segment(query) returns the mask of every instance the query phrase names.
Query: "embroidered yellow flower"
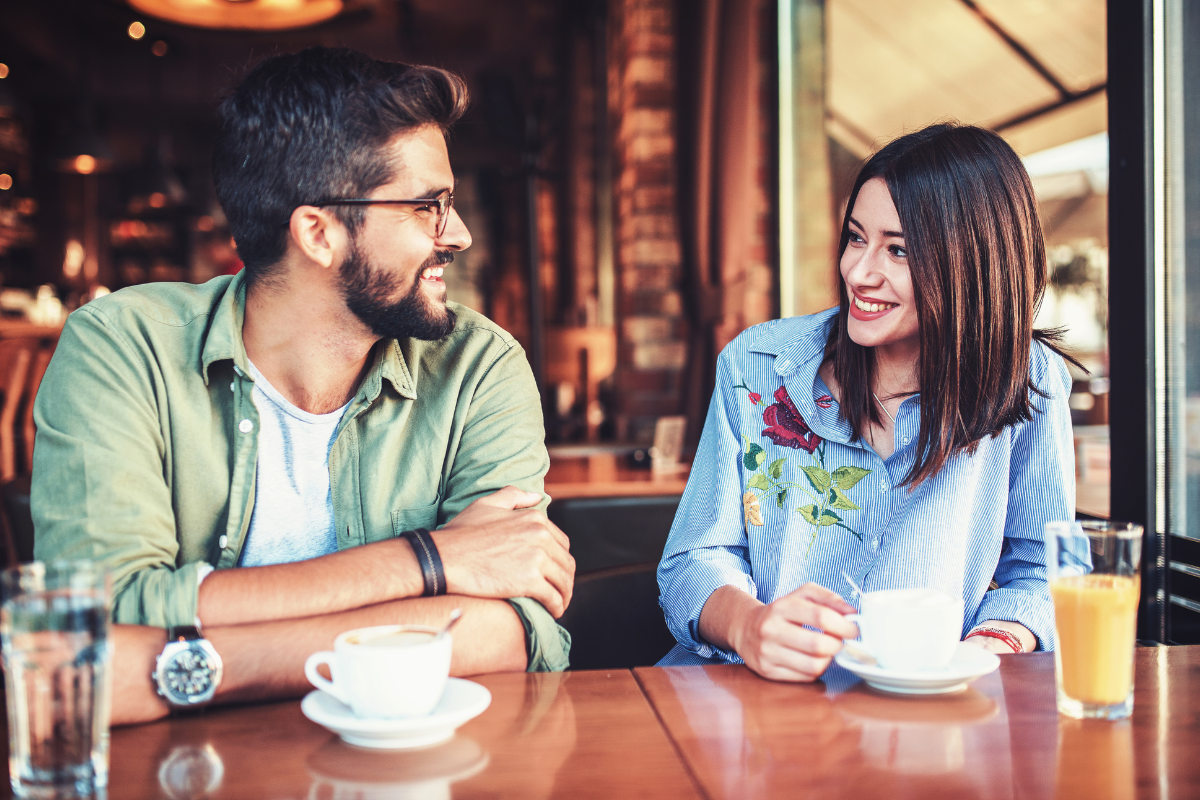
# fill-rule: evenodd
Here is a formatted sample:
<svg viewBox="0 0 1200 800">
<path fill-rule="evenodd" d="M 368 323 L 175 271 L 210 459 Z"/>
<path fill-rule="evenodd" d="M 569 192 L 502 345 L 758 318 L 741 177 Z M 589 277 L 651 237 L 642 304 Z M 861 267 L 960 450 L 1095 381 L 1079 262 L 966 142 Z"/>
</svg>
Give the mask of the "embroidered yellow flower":
<svg viewBox="0 0 1200 800">
<path fill-rule="evenodd" d="M 747 533 L 750 525 L 759 526 L 763 526 L 764 522 L 762 516 L 758 496 L 752 491 L 747 491 L 743 496 L 743 507 Z"/>
</svg>

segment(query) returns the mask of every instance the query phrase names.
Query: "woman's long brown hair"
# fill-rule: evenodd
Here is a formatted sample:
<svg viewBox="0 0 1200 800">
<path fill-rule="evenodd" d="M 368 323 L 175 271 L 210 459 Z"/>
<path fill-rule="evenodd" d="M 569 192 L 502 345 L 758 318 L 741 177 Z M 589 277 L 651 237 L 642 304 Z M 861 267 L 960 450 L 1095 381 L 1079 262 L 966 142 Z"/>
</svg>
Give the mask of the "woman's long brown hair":
<svg viewBox="0 0 1200 800">
<path fill-rule="evenodd" d="M 1036 339 L 1078 365 L 1059 345 L 1061 330 L 1034 330 L 1033 321 L 1048 279 L 1045 246 L 1031 182 L 1018 156 L 1000 136 L 979 127 L 937 124 L 895 140 L 876 153 L 860 170 L 849 198 L 840 236 L 839 261 L 849 242 L 849 220 L 861 187 L 870 179 L 883 178 L 895 204 L 905 239 L 919 325 L 920 424 L 916 459 L 904 482 L 912 488 L 937 474 L 951 457 L 963 450 L 972 454 L 984 437 L 998 435 L 1005 427 L 1032 418 L 1031 393 L 1043 395 L 1030 378 L 1030 343 Z M 826 351 L 841 389 L 840 408 L 858 440 L 869 422 L 881 422 L 872 395 L 874 352 L 853 342 L 846 331 L 850 297 L 839 276 L 840 313 L 830 333 Z"/>
</svg>

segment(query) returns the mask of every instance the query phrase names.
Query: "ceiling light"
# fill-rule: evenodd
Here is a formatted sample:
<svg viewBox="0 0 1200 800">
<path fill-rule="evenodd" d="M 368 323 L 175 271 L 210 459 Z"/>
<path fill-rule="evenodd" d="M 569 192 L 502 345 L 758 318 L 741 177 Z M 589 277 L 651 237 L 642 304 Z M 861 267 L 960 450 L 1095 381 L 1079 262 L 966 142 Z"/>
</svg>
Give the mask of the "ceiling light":
<svg viewBox="0 0 1200 800">
<path fill-rule="evenodd" d="M 144 24 L 138 21 L 135 21 L 129 25 L 127 32 L 130 38 L 136 40 L 140 40 L 145 34 L 146 30 Z"/>
<path fill-rule="evenodd" d="M 203 28 L 261 30 L 280 30 L 311 26 L 328 20 L 341 13 L 347 4 L 342 0 L 128 0 L 130 6 L 137 10 L 174 23 Z"/>
<path fill-rule="evenodd" d="M 5 63 L 0 63 L 0 79 L 8 78 L 9 73 L 9 68 Z"/>
</svg>

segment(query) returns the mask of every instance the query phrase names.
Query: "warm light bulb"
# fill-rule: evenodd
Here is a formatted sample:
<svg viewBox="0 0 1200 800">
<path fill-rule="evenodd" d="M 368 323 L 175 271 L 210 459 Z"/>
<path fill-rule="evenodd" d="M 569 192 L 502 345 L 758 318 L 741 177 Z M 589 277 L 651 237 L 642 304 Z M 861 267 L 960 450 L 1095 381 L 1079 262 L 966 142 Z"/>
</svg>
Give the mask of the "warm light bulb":
<svg viewBox="0 0 1200 800">
<path fill-rule="evenodd" d="M 145 35 L 146 31 L 144 24 L 139 21 L 135 21 L 129 25 L 127 30 L 129 37 L 135 40 L 140 40 Z"/>
<path fill-rule="evenodd" d="M 76 157 L 73 163 L 75 171 L 81 174 L 87 175 L 95 171 L 96 167 L 96 161 L 94 156 L 83 154 Z"/>
<path fill-rule="evenodd" d="M 5 63 L 0 63 L 0 79 L 7 78 L 9 73 L 9 68 Z"/>
<path fill-rule="evenodd" d="M 9 190 L 13 185 L 13 181 L 12 176 L 6 173 L 2 173 L 0 176 L 0 190 Z"/>
<path fill-rule="evenodd" d="M 164 40 L 159 40 L 154 42 L 151 48 L 153 55 L 161 57 L 166 55 L 169 49 L 167 44 Z"/>
<path fill-rule="evenodd" d="M 148 203 L 152 208 L 159 209 L 164 207 L 166 203 L 166 198 L 164 194 L 165 193 L 157 192 L 149 194 Z"/>
</svg>

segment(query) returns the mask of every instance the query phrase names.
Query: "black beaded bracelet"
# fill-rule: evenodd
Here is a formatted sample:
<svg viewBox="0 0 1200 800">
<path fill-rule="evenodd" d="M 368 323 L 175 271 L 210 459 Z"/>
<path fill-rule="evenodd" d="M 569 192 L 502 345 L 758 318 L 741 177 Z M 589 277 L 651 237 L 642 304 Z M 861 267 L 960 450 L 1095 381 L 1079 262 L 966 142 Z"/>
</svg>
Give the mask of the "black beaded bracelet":
<svg viewBox="0 0 1200 800">
<path fill-rule="evenodd" d="M 427 529 L 417 529 L 404 532 L 400 534 L 410 542 L 421 570 L 424 584 L 423 596 L 435 596 L 447 594 L 447 589 L 443 566 L 439 553 L 430 533 Z"/>
</svg>

